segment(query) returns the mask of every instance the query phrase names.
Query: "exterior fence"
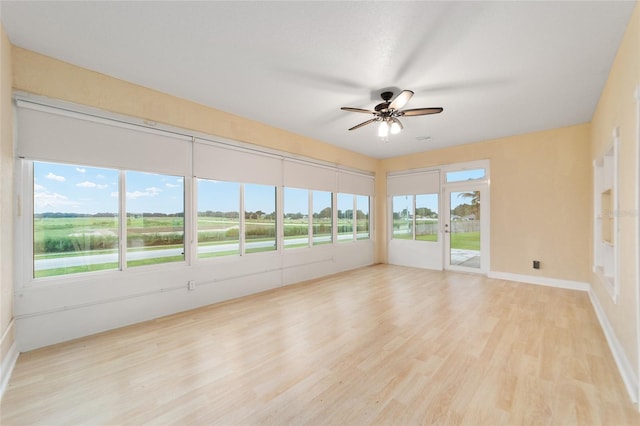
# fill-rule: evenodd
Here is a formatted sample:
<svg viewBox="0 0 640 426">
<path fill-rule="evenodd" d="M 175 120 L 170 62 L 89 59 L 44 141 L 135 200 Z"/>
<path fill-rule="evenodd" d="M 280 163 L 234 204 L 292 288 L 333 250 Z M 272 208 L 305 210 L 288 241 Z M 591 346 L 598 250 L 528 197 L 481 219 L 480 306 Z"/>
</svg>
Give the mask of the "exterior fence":
<svg viewBox="0 0 640 426">
<path fill-rule="evenodd" d="M 452 233 L 480 232 L 480 221 L 476 220 L 471 221 L 452 221 L 450 224 L 450 228 Z M 439 224 L 435 223 L 416 223 L 416 227 L 415 231 L 416 235 L 426 235 L 437 234 L 439 230 Z"/>
</svg>

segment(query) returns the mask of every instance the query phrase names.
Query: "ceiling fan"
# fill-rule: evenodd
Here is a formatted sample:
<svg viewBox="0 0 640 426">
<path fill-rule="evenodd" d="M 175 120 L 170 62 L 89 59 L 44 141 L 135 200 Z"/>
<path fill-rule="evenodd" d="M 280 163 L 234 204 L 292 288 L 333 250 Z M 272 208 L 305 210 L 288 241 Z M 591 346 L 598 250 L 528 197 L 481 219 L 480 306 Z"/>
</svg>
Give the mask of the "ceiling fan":
<svg viewBox="0 0 640 426">
<path fill-rule="evenodd" d="M 421 108 L 400 110 L 411 98 L 415 93 L 410 90 L 403 90 L 393 99 L 393 92 L 387 91 L 381 93 L 382 102 L 375 106 L 373 111 L 365 109 L 349 107 L 341 107 L 341 110 L 375 115 L 375 117 L 350 128 L 349 131 L 354 130 L 369 124 L 376 122 L 380 123 L 378 130 L 378 136 L 383 137 L 387 137 L 389 133 L 393 134 L 397 134 L 404 128 L 398 117 L 426 115 L 441 113 L 444 109 L 440 107 L 426 108 Z"/>
</svg>

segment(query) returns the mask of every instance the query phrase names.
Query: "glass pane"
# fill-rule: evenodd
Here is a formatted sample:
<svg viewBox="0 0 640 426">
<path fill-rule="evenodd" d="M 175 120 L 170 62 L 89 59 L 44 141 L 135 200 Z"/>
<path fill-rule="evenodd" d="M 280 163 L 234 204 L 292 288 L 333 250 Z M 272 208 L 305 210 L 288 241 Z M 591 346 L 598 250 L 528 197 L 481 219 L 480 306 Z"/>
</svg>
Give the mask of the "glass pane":
<svg viewBox="0 0 640 426">
<path fill-rule="evenodd" d="M 309 217 L 308 213 L 309 199 L 309 190 L 288 188 L 284 187 L 284 248 L 309 247 Z"/>
<path fill-rule="evenodd" d="M 127 233 L 127 266 L 131 267 L 181 261 L 185 260 L 184 251 L 184 186 L 183 177 L 158 174 L 127 171 L 126 176 L 126 211 Z"/>
<path fill-rule="evenodd" d="M 332 193 L 323 191 L 312 191 L 313 215 L 313 219 L 312 223 L 313 229 L 313 245 L 332 243 Z"/>
<path fill-rule="evenodd" d="M 274 186 L 251 184 L 246 184 L 244 192 L 245 212 L 245 253 L 251 253 L 267 251 L 273 251 L 277 249 L 276 236 L 276 189 Z"/>
<path fill-rule="evenodd" d="M 119 268 L 118 253 L 119 207 L 118 171 L 114 170 L 39 162 L 33 162 L 33 200 L 34 210 L 33 223 L 34 235 L 33 246 L 34 278 Z"/>
<path fill-rule="evenodd" d="M 446 172 L 446 182 L 455 182 L 471 180 L 480 179 L 485 179 L 485 169 L 474 169 L 472 170 L 465 170 L 450 172 Z"/>
<path fill-rule="evenodd" d="M 369 226 L 369 196 L 356 195 L 356 215 L 357 239 L 370 239 Z"/>
<path fill-rule="evenodd" d="M 468 192 L 451 192 L 450 197 L 450 264 L 473 268 L 480 268 L 480 191 L 470 191 Z"/>
<path fill-rule="evenodd" d="M 354 196 L 351 194 L 339 194 L 337 196 L 337 213 L 338 221 L 337 236 L 338 242 L 353 242 L 353 216 Z"/>
<path fill-rule="evenodd" d="M 198 179 L 197 186 L 198 213 L 197 224 L 198 258 L 204 258 L 240 254 L 239 234 L 240 224 L 240 183 Z"/>
<path fill-rule="evenodd" d="M 415 220 L 415 240 L 437 242 L 438 240 L 439 229 L 438 224 L 438 194 L 422 194 L 416 195 Z"/>
<path fill-rule="evenodd" d="M 413 239 L 413 195 L 401 195 L 399 196 L 394 196 L 392 200 L 393 224 L 393 239 Z"/>
</svg>

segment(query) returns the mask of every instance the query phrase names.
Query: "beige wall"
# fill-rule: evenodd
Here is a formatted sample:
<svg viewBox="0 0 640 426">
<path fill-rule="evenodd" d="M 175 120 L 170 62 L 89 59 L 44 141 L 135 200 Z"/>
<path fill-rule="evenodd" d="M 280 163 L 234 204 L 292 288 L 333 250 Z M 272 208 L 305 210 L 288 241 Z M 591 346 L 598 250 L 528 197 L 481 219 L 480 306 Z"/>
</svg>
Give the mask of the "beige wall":
<svg viewBox="0 0 640 426">
<path fill-rule="evenodd" d="M 589 159 L 589 124 L 584 124 L 565 128 L 550 130 L 384 160 L 381 165 L 381 173 L 406 169 L 421 168 L 476 160 L 489 159 L 490 165 L 491 271 L 529 275 L 585 282 L 589 275 L 589 206 L 591 182 Z M 533 259 L 541 261 L 541 270 L 532 269 Z M 383 187 L 376 198 L 386 200 Z"/>
<path fill-rule="evenodd" d="M 611 297 L 595 275 L 590 275 L 590 281 L 625 352 L 635 371 L 636 377 L 640 376 L 638 345 L 638 280 L 636 268 L 639 260 L 635 245 L 638 233 L 636 222 L 638 214 L 636 199 L 639 182 L 637 181 L 638 155 L 637 148 L 638 128 L 638 106 L 634 96 L 640 85 L 640 4 L 638 2 L 619 49 L 592 121 L 591 144 L 591 160 L 600 157 L 612 140 L 613 129 L 619 126 L 620 134 L 619 157 L 619 210 L 618 215 L 620 238 L 616 243 L 620 252 L 620 295 L 618 304 L 613 304 Z"/>
<path fill-rule="evenodd" d="M 11 69 L 11 45 L 0 23 L 0 178 L 0 259 L 1 263 L 0 270 L 0 332 L 3 338 L 0 344 L 0 361 L 4 359 L 14 341 L 13 318 L 13 220 L 12 214 L 13 206 L 13 134 L 12 126 L 13 120 L 11 94 L 12 74 Z"/>
</svg>

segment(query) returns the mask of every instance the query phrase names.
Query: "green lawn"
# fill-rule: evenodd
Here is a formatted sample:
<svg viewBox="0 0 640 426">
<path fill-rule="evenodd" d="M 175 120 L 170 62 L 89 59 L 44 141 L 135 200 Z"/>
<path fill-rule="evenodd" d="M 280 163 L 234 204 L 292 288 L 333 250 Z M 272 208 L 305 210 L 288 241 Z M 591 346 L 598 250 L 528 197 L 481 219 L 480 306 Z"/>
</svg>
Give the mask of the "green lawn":
<svg viewBox="0 0 640 426">
<path fill-rule="evenodd" d="M 458 233 L 451 233 L 451 249 L 480 250 L 480 232 L 462 232 Z"/>
</svg>

